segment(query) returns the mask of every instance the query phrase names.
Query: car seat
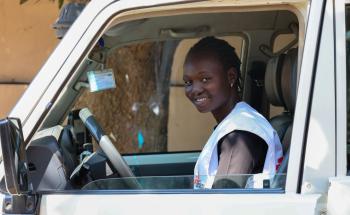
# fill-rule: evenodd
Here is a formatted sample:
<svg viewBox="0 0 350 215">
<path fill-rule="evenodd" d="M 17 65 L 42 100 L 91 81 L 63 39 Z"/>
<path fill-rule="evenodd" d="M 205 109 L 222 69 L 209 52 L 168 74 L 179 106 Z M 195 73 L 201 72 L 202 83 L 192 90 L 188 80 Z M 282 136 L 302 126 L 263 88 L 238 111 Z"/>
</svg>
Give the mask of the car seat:
<svg viewBox="0 0 350 215">
<path fill-rule="evenodd" d="M 279 135 L 282 144 L 284 155 L 284 159 L 277 173 L 286 173 L 288 161 L 289 151 L 289 147 L 291 138 L 293 121 L 293 116 L 295 107 L 297 87 L 297 65 L 298 49 L 294 48 L 289 50 L 286 54 L 282 54 L 272 58 L 268 61 L 267 68 L 265 76 L 265 90 L 269 101 L 272 105 L 284 107 L 284 111 L 280 114 L 270 119 L 271 124 Z"/>
</svg>

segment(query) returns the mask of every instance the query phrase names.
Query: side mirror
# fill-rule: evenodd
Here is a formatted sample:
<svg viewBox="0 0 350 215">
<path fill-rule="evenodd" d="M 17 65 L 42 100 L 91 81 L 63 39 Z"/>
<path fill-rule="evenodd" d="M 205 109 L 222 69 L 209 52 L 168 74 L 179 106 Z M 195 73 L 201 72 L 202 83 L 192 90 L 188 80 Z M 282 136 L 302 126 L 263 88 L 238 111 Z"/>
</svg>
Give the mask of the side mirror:
<svg viewBox="0 0 350 215">
<path fill-rule="evenodd" d="M 15 118 L 8 118 L 0 120 L 0 144 L 2 152 L 2 164 L 0 164 L 4 166 L 4 174 L 5 184 L 6 190 L 2 190 L 2 192 L 7 192 L 13 195 L 23 194 L 28 191 L 27 168 L 25 161 L 25 149 L 23 136 L 21 124 L 20 120 Z"/>
</svg>

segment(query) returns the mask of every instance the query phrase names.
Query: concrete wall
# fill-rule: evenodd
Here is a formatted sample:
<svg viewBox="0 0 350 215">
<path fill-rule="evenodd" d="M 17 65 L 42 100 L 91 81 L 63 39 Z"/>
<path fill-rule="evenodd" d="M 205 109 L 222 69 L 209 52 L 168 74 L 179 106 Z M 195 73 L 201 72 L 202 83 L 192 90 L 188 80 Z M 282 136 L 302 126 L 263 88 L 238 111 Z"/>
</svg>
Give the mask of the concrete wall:
<svg viewBox="0 0 350 215">
<path fill-rule="evenodd" d="M 20 5 L 18 0 L 0 0 L 0 63 L 1 67 L 0 74 L 0 119 L 6 116 L 27 87 L 26 83 L 30 82 L 48 57 L 59 41 L 56 39 L 55 32 L 51 27 L 58 16 L 59 10 L 57 2 L 46 0 L 30 0 L 24 4 Z M 23 84 L 7 84 L 17 82 Z"/>
</svg>

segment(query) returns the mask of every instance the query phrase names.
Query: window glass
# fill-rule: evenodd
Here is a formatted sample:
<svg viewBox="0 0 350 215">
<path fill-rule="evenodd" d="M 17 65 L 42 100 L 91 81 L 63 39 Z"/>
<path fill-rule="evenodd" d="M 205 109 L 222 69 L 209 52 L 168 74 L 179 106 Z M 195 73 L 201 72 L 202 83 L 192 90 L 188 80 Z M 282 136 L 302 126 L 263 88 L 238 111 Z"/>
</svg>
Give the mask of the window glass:
<svg viewBox="0 0 350 215">
<path fill-rule="evenodd" d="M 188 51 L 199 39 L 186 39 L 179 43 L 173 42 L 151 42 L 135 44 L 119 48 L 109 54 L 107 58 L 105 68 L 113 69 L 116 82 L 116 89 L 92 93 L 86 90 L 75 105 L 75 109 L 88 107 L 105 131 L 114 142 L 122 154 L 140 153 L 201 150 L 215 125 L 215 121 L 210 113 L 203 114 L 198 112 L 190 101 L 185 97 L 182 75 L 182 68 L 185 57 Z M 243 43 L 243 39 L 238 36 L 222 37 L 233 45 L 240 57 Z M 195 127 L 197 132 L 187 132 Z"/>
<path fill-rule="evenodd" d="M 168 60 L 161 56 L 163 50 L 171 52 L 174 50 L 167 49 L 169 45 L 162 42 L 148 42 L 125 46 L 116 49 L 108 54 L 104 68 L 97 68 L 97 72 L 105 69 L 109 69 L 113 70 L 116 84 L 116 88 L 93 93 L 86 89 L 75 105 L 76 109 L 88 107 L 102 127 L 121 153 L 163 152 L 167 151 L 167 129 L 169 98 L 169 89 L 170 75 L 169 68 L 160 63 Z"/>
<path fill-rule="evenodd" d="M 126 178 L 118 178 L 102 179 L 94 181 L 86 185 L 81 189 L 86 190 L 111 190 L 134 189 L 152 190 L 173 189 L 193 189 L 193 175 L 188 175 L 186 176 L 152 176 L 148 177 Z M 254 183 L 245 183 L 253 180 L 254 175 L 248 174 L 236 174 L 234 175 L 228 175 L 220 177 L 214 182 L 213 189 L 259 189 L 263 188 L 268 189 L 279 189 L 284 188 L 285 184 L 286 174 L 281 174 L 276 176 L 274 180 L 255 181 L 255 183 L 260 183 L 262 184 L 261 188 L 248 187 Z"/>
</svg>

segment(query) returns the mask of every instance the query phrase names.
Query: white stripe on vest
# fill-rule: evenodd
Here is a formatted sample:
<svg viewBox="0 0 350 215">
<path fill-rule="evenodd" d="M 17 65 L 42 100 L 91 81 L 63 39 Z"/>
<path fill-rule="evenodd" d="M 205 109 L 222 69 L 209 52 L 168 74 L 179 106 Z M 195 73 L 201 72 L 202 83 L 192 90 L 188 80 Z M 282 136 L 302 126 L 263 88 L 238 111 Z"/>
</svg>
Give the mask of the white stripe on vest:
<svg viewBox="0 0 350 215">
<path fill-rule="evenodd" d="M 220 139 L 234 130 L 241 130 L 253 133 L 260 137 L 268 144 L 268 148 L 262 174 L 270 175 L 274 175 L 283 157 L 282 147 L 277 133 L 266 119 L 259 113 L 245 102 L 238 102 L 231 112 L 217 126 L 209 138 L 200 155 L 195 166 L 194 173 L 194 189 L 209 189 L 212 187 L 218 166 L 218 158 L 217 145 Z"/>
</svg>

